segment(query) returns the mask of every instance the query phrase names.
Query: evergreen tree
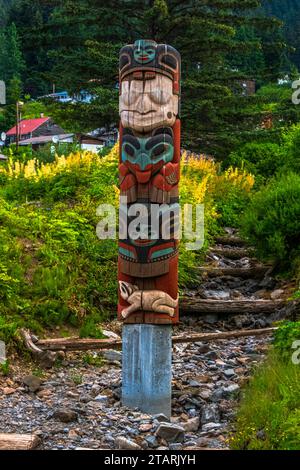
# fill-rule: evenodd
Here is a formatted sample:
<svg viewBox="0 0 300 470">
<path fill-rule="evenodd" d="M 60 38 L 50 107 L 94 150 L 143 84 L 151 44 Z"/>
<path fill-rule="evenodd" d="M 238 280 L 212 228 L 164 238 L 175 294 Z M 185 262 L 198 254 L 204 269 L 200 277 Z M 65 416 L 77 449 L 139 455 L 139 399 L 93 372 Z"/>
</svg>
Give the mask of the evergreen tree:
<svg viewBox="0 0 300 470">
<path fill-rule="evenodd" d="M 9 9 L 11 5 L 11 0 L 0 0 L 0 13 L 1 11 L 0 20 L 0 28 L 4 27 L 6 24 L 8 16 Z"/>
<path fill-rule="evenodd" d="M 263 12 L 270 16 L 278 17 L 283 22 L 282 26 L 282 30 L 284 37 L 288 44 L 295 49 L 289 51 L 288 59 L 292 60 L 300 69 L 300 39 L 299 34 L 300 30 L 299 26 L 300 18 L 300 0 L 262 0 L 262 8 Z"/>
<path fill-rule="evenodd" d="M 25 69 L 25 64 L 22 55 L 20 41 L 16 27 L 14 23 L 0 30 L 0 76 L 4 81 L 8 82 L 11 78 L 16 77 L 22 78 L 21 77 Z"/>
<path fill-rule="evenodd" d="M 16 26 L 13 22 L 11 25 L 6 27 L 6 56 L 5 67 L 7 79 L 9 79 L 13 77 L 17 77 L 21 78 L 23 72 L 25 68 L 25 63 L 22 55 L 20 41 Z"/>
<path fill-rule="evenodd" d="M 96 94 L 98 98 L 83 115 L 86 128 L 118 121 L 117 104 L 117 91 L 113 91 L 117 81 L 117 71 L 118 51 L 122 44 L 128 43 L 142 37 L 151 38 L 159 42 L 169 42 L 182 53 L 183 88 L 182 104 L 183 143 L 192 148 L 223 154 L 241 137 L 244 130 L 255 129 L 260 118 L 260 114 L 251 110 L 251 98 L 240 96 L 236 93 L 236 81 L 245 77 L 248 70 L 242 70 L 229 60 L 237 53 L 246 54 L 259 43 L 247 37 L 238 36 L 237 31 L 242 24 L 246 27 L 274 28 L 274 23 L 265 21 L 261 16 L 258 22 L 254 13 L 259 5 L 258 0 L 246 0 L 242 3 L 234 0 L 192 0 L 188 1 L 172 0 L 115 0 L 108 2 L 101 0 L 70 0 L 55 9 L 47 26 L 57 38 L 51 53 L 54 62 L 53 77 L 61 77 L 61 86 L 65 86 L 70 90 L 77 91 L 87 89 Z M 261 45 L 260 59 L 265 65 L 264 49 Z M 80 106 L 78 116 L 83 112 L 84 107 Z M 261 75 L 266 72 L 265 67 L 261 67 Z M 256 78 L 251 72 L 251 78 Z"/>
<path fill-rule="evenodd" d="M 257 35 L 253 38 L 237 34 L 240 28 L 259 28 L 269 32 L 275 23 L 267 21 L 262 17 L 256 19 L 256 11 L 260 4 L 259 0 L 186 0 L 70 0 L 66 1 L 54 0 L 17 0 L 16 6 L 11 14 L 21 32 L 24 54 L 29 71 L 29 77 L 26 81 L 26 90 L 31 91 L 30 83 L 34 82 L 37 90 L 38 76 L 42 78 L 41 83 L 45 84 L 45 76 L 49 85 L 53 83 L 74 93 L 83 90 L 90 91 L 97 98 L 89 105 L 73 105 L 56 110 L 58 117 L 66 114 L 82 131 L 118 122 L 118 52 L 121 46 L 144 37 L 171 44 L 179 50 L 182 56 L 183 85 L 182 90 L 182 105 L 183 144 L 192 148 L 220 155 L 226 154 L 238 139 L 244 138 L 244 132 L 257 129 L 261 116 L 252 105 L 253 98 L 243 96 L 238 81 L 245 78 L 250 70 L 231 59 L 238 54 L 252 54 L 251 49 L 259 43 L 260 51 L 257 57 L 260 76 L 267 74 L 275 78 L 279 64 L 271 57 L 264 57 L 269 51 Z M 274 63 L 270 72 L 267 61 L 271 59 Z M 252 71 L 250 78 L 255 78 Z M 250 65 L 251 55 L 248 59 Z"/>
<path fill-rule="evenodd" d="M 48 19 L 53 7 L 49 6 L 47 1 L 31 0 L 13 0 L 9 13 L 9 22 L 14 22 L 17 28 L 22 41 L 22 52 L 26 64 L 27 70 L 26 76 L 24 76 L 24 85 L 26 92 L 35 97 L 47 93 L 51 92 L 52 85 L 48 78 L 43 75 L 51 69 L 51 62 L 48 57 L 48 50 L 55 40 L 48 32 L 46 27 Z"/>
</svg>

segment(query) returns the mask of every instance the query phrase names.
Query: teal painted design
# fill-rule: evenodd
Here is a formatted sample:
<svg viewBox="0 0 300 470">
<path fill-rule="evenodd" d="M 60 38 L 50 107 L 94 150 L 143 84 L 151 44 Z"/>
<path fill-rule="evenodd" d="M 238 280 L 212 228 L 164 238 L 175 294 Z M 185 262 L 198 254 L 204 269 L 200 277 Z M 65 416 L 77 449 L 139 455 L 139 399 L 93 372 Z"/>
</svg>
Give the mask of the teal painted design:
<svg viewBox="0 0 300 470">
<path fill-rule="evenodd" d="M 132 259 L 135 259 L 135 257 L 133 253 L 129 250 L 126 249 L 122 247 L 119 247 L 119 250 L 120 254 L 121 254 Z"/>
<path fill-rule="evenodd" d="M 141 171 L 144 171 L 148 165 L 154 165 L 160 162 L 160 161 L 165 164 L 173 160 L 174 152 L 173 137 L 167 133 L 162 133 L 146 138 L 139 138 L 130 134 L 124 135 L 122 145 L 122 161 L 137 165 Z"/>
<path fill-rule="evenodd" d="M 161 256 L 166 256 L 173 253 L 175 251 L 174 248 L 169 248 L 165 249 L 159 250 L 152 254 L 151 257 L 152 260 L 158 258 L 163 257 Z"/>
<path fill-rule="evenodd" d="M 142 64 L 146 64 L 151 62 L 154 60 L 156 51 L 156 44 L 154 41 L 146 40 L 137 40 L 134 45 L 134 59 L 137 63 Z"/>
</svg>

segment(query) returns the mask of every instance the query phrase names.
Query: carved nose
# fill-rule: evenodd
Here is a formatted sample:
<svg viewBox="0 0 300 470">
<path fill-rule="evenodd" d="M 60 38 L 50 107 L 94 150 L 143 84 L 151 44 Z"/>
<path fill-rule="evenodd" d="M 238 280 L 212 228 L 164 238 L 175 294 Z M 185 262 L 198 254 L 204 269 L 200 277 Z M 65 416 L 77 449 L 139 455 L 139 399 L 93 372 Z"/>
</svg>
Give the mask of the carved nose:
<svg viewBox="0 0 300 470">
<path fill-rule="evenodd" d="M 139 164 L 141 169 L 144 170 L 145 170 L 145 169 L 149 163 L 149 158 L 147 154 L 146 153 L 142 153 L 139 158 Z"/>
<path fill-rule="evenodd" d="M 136 108 L 142 113 L 146 113 L 152 110 L 153 108 L 153 104 L 149 96 L 149 94 L 144 92 L 140 94 L 138 103 L 136 103 Z"/>
</svg>

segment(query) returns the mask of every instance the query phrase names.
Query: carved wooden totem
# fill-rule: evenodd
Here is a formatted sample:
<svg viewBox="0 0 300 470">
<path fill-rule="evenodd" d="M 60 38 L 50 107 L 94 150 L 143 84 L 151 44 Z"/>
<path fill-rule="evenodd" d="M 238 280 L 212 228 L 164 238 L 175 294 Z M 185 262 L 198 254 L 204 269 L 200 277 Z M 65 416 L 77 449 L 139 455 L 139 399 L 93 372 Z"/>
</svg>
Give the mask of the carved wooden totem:
<svg viewBox="0 0 300 470">
<path fill-rule="evenodd" d="M 178 228 L 178 188 L 180 169 L 180 122 L 179 118 L 180 100 L 180 55 L 173 47 L 148 40 L 141 40 L 122 48 L 120 54 L 120 162 L 119 166 L 121 201 L 120 212 L 119 267 L 119 297 L 118 318 L 126 323 L 170 324 L 178 322 L 178 240 L 175 233 Z M 136 220 L 137 209 L 142 221 L 135 230 L 129 225 Z"/>
</svg>

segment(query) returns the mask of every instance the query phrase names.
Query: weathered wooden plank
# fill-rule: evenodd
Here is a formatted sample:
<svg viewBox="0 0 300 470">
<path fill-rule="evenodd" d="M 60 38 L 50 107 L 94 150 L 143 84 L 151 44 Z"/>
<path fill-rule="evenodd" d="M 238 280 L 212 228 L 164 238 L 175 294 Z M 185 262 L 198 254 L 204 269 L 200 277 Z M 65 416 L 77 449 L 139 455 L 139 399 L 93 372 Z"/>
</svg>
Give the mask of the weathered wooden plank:
<svg viewBox="0 0 300 470">
<path fill-rule="evenodd" d="M 62 338 L 46 339 L 40 340 L 36 343 L 41 349 L 45 349 L 55 351 L 95 350 L 98 349 L 118 349 L 122 347 L 122 340 L 102 339 L 84 339 L 76 337 L 71 337 L 69 338 Z"/>
<path fill-rule="evenodd" d="M 258 279 L 263 278 L 268 271 L 273 267 L 265 265 L 255 265 L 249 268 L 235 268 L 230 267 L 226 268 L 203 266 L 196 268 L 198 272 L 202 274 L 206 274 L 208 277 L 212 278 L 226 276 L 238 277 L 244 279 Z"/>
<path fill-rule="evenodd" d="M 199 341 L 209 342 L 210 341 L 220 340 L 233 338 L 255 336 L 261 336 L 271 334 L 279 328 L 273 327 L 266 328 L 247 330 L 236 330 L 223 332 L 211 333 L 203 333 L 184 336 L 185 337 L 179 336 L 173 336 L 172 339 L 173 344 L 180 343 L 191 343 Z"/>
<path fill-rule="evenodd" d="M 235 300 L 225 301 L 201 299 L 183 298 L 180 303 L 181 312 L 187 313 L 202 314 L 216 313 L 217 314 L 243 314 L 247 313 L 254 314 L 263 313 L 267 314 L 275 312 L 279 308 L 283 307 L 285 303 L 283 300 Z"/>
<path fill-rule="evenodd" d="M 12 434 L 0 433 L 0 450 L 33 450 L 39 445 L 41 441 L 39 437 L 33 434 Z"/>
</svg>

